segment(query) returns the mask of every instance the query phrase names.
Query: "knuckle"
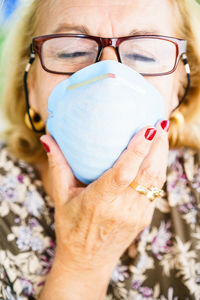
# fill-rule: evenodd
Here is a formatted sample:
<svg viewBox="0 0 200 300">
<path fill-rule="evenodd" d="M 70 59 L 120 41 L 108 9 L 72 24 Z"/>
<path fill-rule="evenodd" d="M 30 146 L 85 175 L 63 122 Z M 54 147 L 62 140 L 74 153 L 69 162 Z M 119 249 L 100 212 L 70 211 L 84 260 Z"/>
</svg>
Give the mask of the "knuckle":
<svg viewBox="0 0 200 300">
<path fill-rule="evenodd" d="M 157 143 L 161 145 L 167 150 L 169 149 L 169 144 L 168 137 L 166 135 L 162 134 L 161 134 L 159 135 L 158 135 L 157 139 Z"/>
<path fill-rule="evenodd" d="M 167 177 L 166 173 L 160 173 L 158 177 L 157 175 L 158 181 L 160 181 L 160 183 L 164 184 L 165 180 L 166 182 Z"/>
<path fill-rule="evenodd" d="M 127 232 L 131 230 L 132 230 L 133 226 L 133 222 L 131 218 L 128 217 L 128 214 L 118 214 L 117 217 L 116 221 L 118 225 L 118 228 L 122 230 L 125 230 Z"/>
<path fill-rule="evenodd" d="M 114 171 L 113 179 L 114 183 L 114 185 L 119 186 L 123 186 L 127 185 L 129 181 L 128 180 L 127 171 L 122 167 L 124 166 L 120 166 L 117 170 Z"/>
<path fill-rule="evenodd" d="M 161 187 L 165 184 L 163 183 L 167 180 L 165 178 L 160 176 L 160 174 L 158 177 L 158 174 L 155 178 L 155 182 L 154 186 L 155 185 L 159 188 L 163 188 Z"/>
<path fill-rule="evenodd" d="M 152 167 L 153 166 L 149 166 L 149 167 L 142 168 L 141 173 L 141 175 L 147 182 L 152 181 L 152 178 L 155 178 L 157 175 L 155 171 Z"/>
<path fill-rule="evenodd" d="M 133 222 L 133 217 L 130 212 L 130 210 L 123 206 L 122 208 L 122 205 L 121 201 L 115 201 L 111 207 L 110 208 L 112 209 L 108 210 L 106 206 L 104 206 L 100 213 L 101 213 L 102 217 L 102 219 L 104 219 L 108 221 L 112 224 L 116 226 L 116 228 L 121 229 L 119 228 L 124 229 L 128 230 L 128 229 L 132 228 Z"/>
<path fill-rule="evenodd" d="M 54 158 L 49 154 L 48 155 L 48 160 L 50 168 L 53 170 L 59 167 L 59 166 Z"/>
<path fill-rule="evenodd" d="M 143 180 L 147 182 L 147 184 L 152 183 L 157 186 L 159 187 L 163 186 L 163 185 L 166 180 L 166 174 L 162 174 L 161 172 L 157 172 L 160 170 L 156 170 L 155 167 L 151 166 L 144 168 L 141 171 L 141 175 L 143 179 Z"/>
<path fill-rule="evenodd" d="M 132 150 L 133 155 L 139 159 L 144 159 L 145 155 L 146 157 L 147 151 L 147 147 L 145 147 L 141 145 L 136 145 L 138 146 L 135 146 Z"/>
<path fill-rule="evenodd" d="M 132 227 L 134 228 L 138 228 L 138 231 L 140 231 L 144 229 L 149 226 L 152 220 L 153 212 L 152 205 L 146 197 L 144 195 L 144 198 L 140 202 L 140 206 L 138 207 L 137 214 L 135 213 L 135 209 L 133 206 L 132 211 L 132 216 L 133 214 L 132 223 Z"/>
<path fill-rule="evenodd" d="M 118 229 L 126 225 L 127 221 L 125 217 L 121 211 L 120 209 L 111 209 L 111 211 L 108 211 L 106 207 L 101 207 L 98 211 L 98 218 L 102 224 Z"/>
</svg>

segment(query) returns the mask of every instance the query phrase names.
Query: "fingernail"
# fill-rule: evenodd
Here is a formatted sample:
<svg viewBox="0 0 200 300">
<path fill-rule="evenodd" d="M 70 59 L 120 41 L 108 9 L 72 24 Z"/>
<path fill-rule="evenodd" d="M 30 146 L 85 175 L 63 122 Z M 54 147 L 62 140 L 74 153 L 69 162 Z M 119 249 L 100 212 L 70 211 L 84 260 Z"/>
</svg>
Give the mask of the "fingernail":
<svg viewBox="0 0 200 300">
<path fill-rule="evenodd" d="M 157 131 L 155 128 L 148 128 L 146 132 L 145 133 L 145 138 L 150 141 L 154 139 L 152 138 L 154 138 Z"/>
<path fill-rule="evenodd" d="M 163 120 L 160 125 L 161 125 L 162 129 L 167 132 L 169 131 L 170 124 L 169 120 Z"/>
<path fill-rule="evenodd" d="M 43 146 L 44 150 L 48 153 L 50 152 L 50 148 L 49 147 L 45 142 L 41 141 L 41 143 Z"/>
</svg>

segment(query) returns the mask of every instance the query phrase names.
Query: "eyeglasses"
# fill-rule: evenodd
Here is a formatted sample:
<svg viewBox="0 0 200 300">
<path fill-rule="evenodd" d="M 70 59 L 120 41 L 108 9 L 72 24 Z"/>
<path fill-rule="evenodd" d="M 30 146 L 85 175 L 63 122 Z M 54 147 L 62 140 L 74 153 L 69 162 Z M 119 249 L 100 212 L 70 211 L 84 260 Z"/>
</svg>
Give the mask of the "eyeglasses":
<svg viewBox="0 0 200 300">
<path fill-rule="evenodd" d="M 33 38 L 32 43 L 32 52 L 38 54 L 40 58 L 41 64 L 44 70 L 51 73 L 71 75 L 81 69 L 100 60 L 103 48 L 110 46 L 114 47 L 119 61 L 120 62 L 132 68 L 143 75 L 150 76 L 166 75 L 174 72 L 182 55 L 186 52 L 186 41 L 181 39 L 170 37 L 155 35 L 140 35 L 117 38 L 104 38 L 93 36 L 77 34 L 58 34 L 54 35 L 46 35 Z"/>
<path fill-rule="evenodd" d="M 41 130 L 37 130 L 34 126 L 29 110 L 30 108 L 27 81 L 28 73 L 31 66 L 35 59 L 35 55 L 38 54 L 40 59 L 41 64 L 44 70 L 50 73 L 58 74 L 71 75 L 79 70 L 100 60 L 104 48 L 109 46 L 114 48 L 119 62 L 120 62 L 132 68 L 143 76 L 158 76 L 170 74 L 176 70 L 178 63 L 181 57 L 185 66 L 187 77 L 187 86 L 184 94 L 179 104 L 174 110 L 184 101 L 190 87 L 190 70 L 187 59 L 186 52 L 186 40 L 166 36 L 154 35 L 137 35 L 118 38 L 103 38 L 94 36 L 77 34 L 58 34 L 54 35 L 48 35 L 36 37 L 32 40 L 30 57 L 25 69 L 24 78 L 25 97 L 28 116 L 31 124 L 35 132 L 44 132 Z"/>
</svg>

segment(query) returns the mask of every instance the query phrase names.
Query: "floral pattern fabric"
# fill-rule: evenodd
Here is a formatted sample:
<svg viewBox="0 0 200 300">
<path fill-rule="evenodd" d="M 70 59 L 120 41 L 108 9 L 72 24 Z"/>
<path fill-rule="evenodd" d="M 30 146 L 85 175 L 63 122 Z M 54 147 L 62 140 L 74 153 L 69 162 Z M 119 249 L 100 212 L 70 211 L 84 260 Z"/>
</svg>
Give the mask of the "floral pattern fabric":
<svg viewBox="0 0 200 300">
<path fill-rule="evenodd" d="M 105 300 L 140 300 L 144 299 L 177 300 L 187 299 L 200 300 L 200 152 L 184 148 L 170 151 L 167 178 L 164 188 L 165 196 L 157 201 L 156 209 L 150 226 L 140 233 L 118 261 L 110 279 Z M 34 168 L 22 161 L 14 158 L 7 150 L 6 146 L 1 143 L 0 148 L 0 300 L 17 300 L 38 299 L 45 282 L 46 277 L 53 263 L 56 245 L 54 225 L 54 208 L 53 203 L 44 190 L 41 182 Z"/>
</svg>

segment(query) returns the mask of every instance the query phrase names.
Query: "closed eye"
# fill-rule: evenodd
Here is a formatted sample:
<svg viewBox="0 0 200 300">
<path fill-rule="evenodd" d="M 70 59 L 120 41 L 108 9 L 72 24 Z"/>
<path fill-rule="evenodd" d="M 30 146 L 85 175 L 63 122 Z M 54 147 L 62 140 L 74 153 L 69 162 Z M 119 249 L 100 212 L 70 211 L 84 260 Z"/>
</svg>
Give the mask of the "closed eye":
<svg viewBox="0 0 200 300">
<path fill-rule="evenodd" d="M 88 52 L 73 52 L 71 53 L 62 53 L 58 54 L 58 58 L 74 58 L 79 57 L 88 56 L 92 53 Z"/>
<path fill-rule="evenodd" d="M 126 54 L 126 56 L 128 59 L 140 61 L 147 62 L 156 62 L 156 60 L 154 58 L 145 56 L 144 55 L 136 54 Z"/>
</svg>

